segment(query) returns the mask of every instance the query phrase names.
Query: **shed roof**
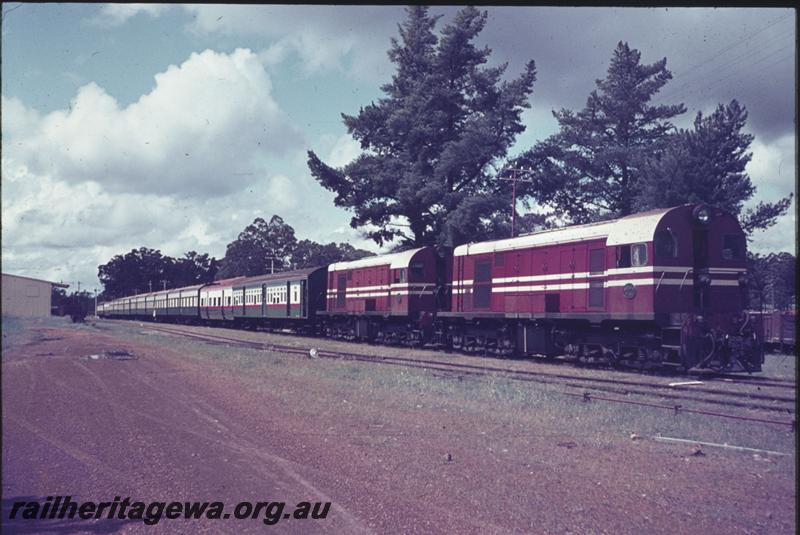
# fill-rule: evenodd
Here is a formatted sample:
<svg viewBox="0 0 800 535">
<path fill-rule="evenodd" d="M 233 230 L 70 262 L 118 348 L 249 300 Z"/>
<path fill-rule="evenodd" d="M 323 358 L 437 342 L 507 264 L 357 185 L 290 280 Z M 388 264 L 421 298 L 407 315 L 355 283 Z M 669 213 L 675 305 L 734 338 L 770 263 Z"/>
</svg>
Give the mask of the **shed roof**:
<svg viewBox="0 0 800 535">
<path fill-rule="evenodd" d="M 31 277 L 12 274 L 6 273 L 2 273 L 2 276 L 7 277 L 5 276 L 29 280 L 37 282 L 47 283 L 60 288 L 67 288 L 71 285 L 61 282 L 55 282 Z"/>
</svg>

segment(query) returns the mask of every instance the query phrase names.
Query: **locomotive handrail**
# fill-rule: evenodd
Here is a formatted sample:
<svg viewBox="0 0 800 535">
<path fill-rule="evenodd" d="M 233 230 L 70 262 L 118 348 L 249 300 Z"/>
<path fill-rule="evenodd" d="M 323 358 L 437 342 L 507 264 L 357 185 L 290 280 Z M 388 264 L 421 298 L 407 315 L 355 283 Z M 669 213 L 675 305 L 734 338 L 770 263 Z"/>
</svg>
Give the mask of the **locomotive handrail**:
<svg viewBox="0 0 800 535">
<path fill-rule="evenodd" d="M 662 281 L 666 272 L 667 271 L 662 271 L 662 273 L 657 284 L 655 291 L 657 292 L 660 287 Z"/>
<path fill-rule="evenodd" d="M 685 273 L 679 288 L 679 290 L 682 290 L 683 287 L 687 277 L 688 277 L 688 274 L 694 269 L 690 267 Z"/>
</svg>

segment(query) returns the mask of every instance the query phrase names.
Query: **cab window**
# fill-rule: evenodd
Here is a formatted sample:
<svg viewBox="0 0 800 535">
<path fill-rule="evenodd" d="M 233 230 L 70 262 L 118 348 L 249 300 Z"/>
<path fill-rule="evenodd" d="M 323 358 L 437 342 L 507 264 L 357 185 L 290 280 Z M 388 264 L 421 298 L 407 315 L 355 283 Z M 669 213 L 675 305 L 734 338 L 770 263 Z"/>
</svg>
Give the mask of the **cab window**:
<svg viewBox="0 0 800 535">
<path fill-rule="evenodd" d="M 631 262 L 632 266 L 643 266 L 647 264 L 647 248 L 645 244 L 641 243 L 639 244 L 635 244 L 631 246 Z"/>
<path fill-rule="evenodd" d="M 656 231 L 654 238 L 654 253 L 657 258 L 673 258 L 677 257 L 677 239 L 670 229 Z"/>
<path fill-rule="evenodd" d="M 744 241 L 742 236 L 734 235 L 724 235 L 723 240 L 722 257 L 726 260 L 738 259 L 744 257 Z"/>
</svg>

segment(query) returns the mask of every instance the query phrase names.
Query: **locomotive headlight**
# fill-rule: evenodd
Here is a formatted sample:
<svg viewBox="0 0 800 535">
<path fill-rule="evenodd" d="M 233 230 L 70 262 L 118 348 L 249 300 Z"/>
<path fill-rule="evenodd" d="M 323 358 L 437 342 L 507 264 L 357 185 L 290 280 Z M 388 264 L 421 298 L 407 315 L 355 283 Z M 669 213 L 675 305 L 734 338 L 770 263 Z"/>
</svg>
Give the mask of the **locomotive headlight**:
<svg viewBox="0 0 800 535">
<path fill-rule="evenodd" d="M 623 288 L 623 293 L 624 297 L 628 299 L 632 299 L 635 297 L 636 293 L 636 289 L 634 285 L 630 283 L 627 283 Z"/>
<path fill-rule="evenodd" d="M 711 218 L 711 211 L 709 207 L 705 205 L 698 205 L 693 211 L 693 216 L 695 220 L 704 225 L 708 224 Z"/>
<path fill-rule="evenodd" d="M 711 281 L 711 277 L 708 273 L 703 273 L 698 276 L 698 281 L 701 285 L 706 286 L 710 285 Z"/>
</svg>

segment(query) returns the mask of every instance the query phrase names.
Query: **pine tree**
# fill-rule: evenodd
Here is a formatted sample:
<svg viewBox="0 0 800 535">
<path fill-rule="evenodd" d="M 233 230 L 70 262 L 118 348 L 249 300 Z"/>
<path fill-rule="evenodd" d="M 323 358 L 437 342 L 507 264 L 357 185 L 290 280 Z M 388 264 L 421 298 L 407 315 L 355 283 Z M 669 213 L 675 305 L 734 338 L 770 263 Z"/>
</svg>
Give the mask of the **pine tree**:
<svg viewBox="0 0 800 535">
<path fill-rule="evenodd" d="M 392 81 L 381 88 L 386 96 L 360 110 L 357 116 L 342 115 L 349 132 L 361 144 L 362 154 L 339 170 L 323 163 L 313 151 L 308 152 L 308 166 L 319 183 L 336 194 L 335 204 L 354 211 L 351 227 L 367 229 L 365 234 L 380 244 L 399 239 L 402 245 L 455 244 L 492 235 L 508 204 L 508 184 L 494 180 L 492 165 L 505 156 L 516 135 L 524 130 L 520 117 L 535 80 L 535 64 L 529 61 L 519 79 L 502 80 L 507 64 L 486 68 L 491 49 L 475 47 L 474 40 L 485 26 L 487 14 L 471 6 L 460 10 L 452 24 L 445 26 L 438 37 L 433 33 L 438 17 L 430 16 L 426 6 L 407 8 L 408 18 L 399 28 L 400 39 L 392 39 L 388 58 L 397 66 Z"/>
<path fill-rule="evenodd" d="M 727 106 L 720 104 L 712 114 L 706 117 L 701 112 L 697 113 L 692 130 L 682 130 L 670 136 L 668 146 L 664 152 L 649 158 L 643 168 L 643 176 L 636 199 L 636 206 L 643 210 L 653 208 L 668 207 L 686 203 L 703 202 L 722 208 L 740 218 L 744 230 L 749 233 L 756 229 L 763 229 L 775 223 L 776 218 L 786 212 L 791 202 L 792 194 L 774 203 L 760 203 L 753 209 L 743 210 L 744 203 L 755 195 L 756 189 L 746 171 L 746 166 L 753 156 L 748 150 L 753 139 L 753 135 L 743 132 L 747 118 L 747 110 L 734 99 Z"/>
<path fill-rule="evenodd" d="M 640 166 L 646 157 L 662 150 L 665 137 L 674 127 L 668 120 L 686 111 L 683 105 L 650 105 L 651 98 L 673 77 L 666 67 L 666 58 L 649 65 L 641 64 L 641 53 L 621 41 L 614 52 L 605 79 L 596 81 L 597 89 L 591 92 L 584 109 L 576 113 L 567 109 L 552 112 L 560 125 L 560 131 L 521 155 L 515 162 L 515 166 L 532 167 L 534 184 L 525 190 L 541 202 L 552 206 L 560 217 L 579 223 L 630 214 L 635 210 L 634 199 L 641 176 Z"/>
</svg>

